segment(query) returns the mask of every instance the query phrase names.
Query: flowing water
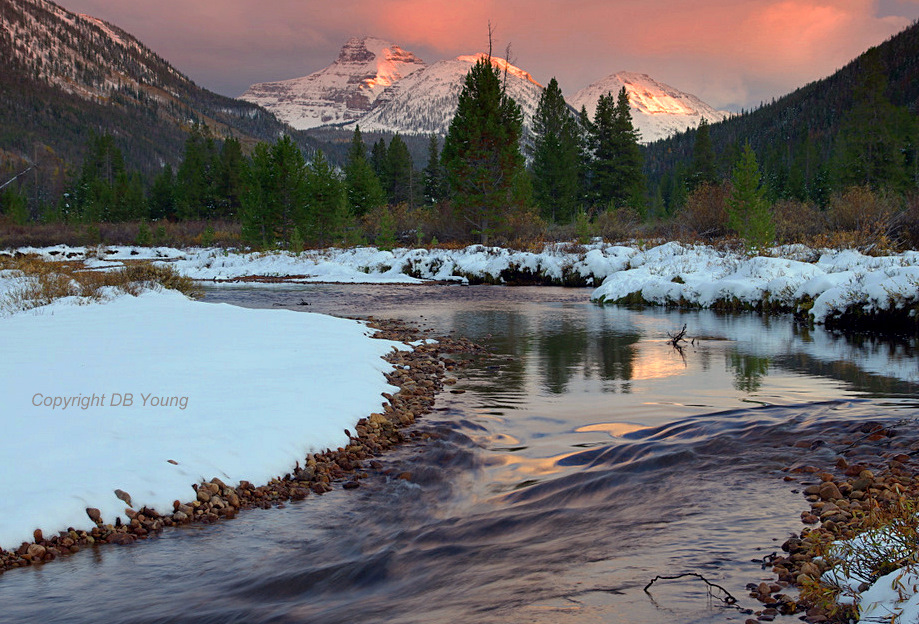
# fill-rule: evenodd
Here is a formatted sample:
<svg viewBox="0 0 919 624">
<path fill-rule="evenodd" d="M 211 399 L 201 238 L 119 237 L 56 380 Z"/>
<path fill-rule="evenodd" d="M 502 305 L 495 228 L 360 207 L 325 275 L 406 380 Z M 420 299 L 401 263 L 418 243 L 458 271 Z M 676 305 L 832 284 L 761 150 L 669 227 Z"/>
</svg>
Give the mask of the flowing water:
<svg viewBox="0 0 919 624">
<path fill-rule="evenodd" d="M 772 577 L 756 561 L 776 551 L 789 534 L 800 530 L 801 483 L 782 481 L 788 466 L 836 461 L 833 442 L 867 419 L 914 428 L 919 365 L 916 342 L 850 338 L 797 327 L 787 318 L 596 307 L 588 302 L 589 290 L 442 286 L 310 286 L 211 289 L 204 300 L 256 307 L 280 307 L 341 315 L 403 318 L 440 333 L 454 331 L 489 346 L 494 354 L 474 360 L 453 390 L 439 396 L 436 411 L 415 425 L 433 438 L 409 443 L 381 458 L 383 465 L 353 491 L 338 490 L 276 509 L 247 511 L 231 522 L 169 530 L 133 546 L 96 548 L 39 568 L 12 571 L 0 576 L 0 621 L 33 622 L 523 623 L 592 623 L 743 622 L 759 604 L 747 597 L 744 585 Z M 735 595 L 740 604 L 729 608 L 699 579 L 660 580 L 646 592 L 642 589 L 654 576 L 696 572 Z M 693 341 L 680 354 L 666 340 L 685 324 Z"/>
</svg>

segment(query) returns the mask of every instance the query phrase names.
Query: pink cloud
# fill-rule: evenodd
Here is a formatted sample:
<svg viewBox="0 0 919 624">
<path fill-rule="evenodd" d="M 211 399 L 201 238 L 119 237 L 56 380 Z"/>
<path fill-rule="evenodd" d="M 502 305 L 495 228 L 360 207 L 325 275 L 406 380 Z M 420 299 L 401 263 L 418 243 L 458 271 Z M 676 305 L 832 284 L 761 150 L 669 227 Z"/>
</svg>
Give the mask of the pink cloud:
<svg viewBox="0 0 919 624">
<path fill-rule="evenodd" d="M 154 5 L 116 0 L 62 0 L 66 8 L 95 15 L 125 28 L 204 85 L 236 95 L 252 82 L 296 77 L 320 69 L 335 59 L 341 45 L 350 36 L 367 34 L 386 38 L 416 53 L 429 62 L 486 49 L 488 21 L 495 27 L 495 53 L 500 55 L 511 41 L 516 62 L 544 83 L 556 75 L 567 94 L 613 72 L 624 69 L 645 72 L 721 106 L 756 104 L 760 98 L 780 95 L 832 71 L 906 26 L 919 15 L 919 0 L 885 0 L 883 18 L 879 0 L 613 0 L 486 0 L 467 2 L 447 0 L 277 0 L 259 5 L 243 0 L 161 0 Z"/>
</svg>

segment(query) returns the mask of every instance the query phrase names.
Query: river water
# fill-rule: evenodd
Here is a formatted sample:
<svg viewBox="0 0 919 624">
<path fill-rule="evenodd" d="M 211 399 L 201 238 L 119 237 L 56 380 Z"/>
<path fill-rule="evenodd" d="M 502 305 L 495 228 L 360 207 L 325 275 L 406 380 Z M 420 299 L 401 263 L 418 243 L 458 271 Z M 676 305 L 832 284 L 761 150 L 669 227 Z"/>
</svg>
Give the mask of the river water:
<svg viewBox="0 0 919 624">
<path fill-rule="evenodd" d="M 791 465 L 833 463 L 840 448 L 832 443 L 858 424 L 873 419 L 897 427 L 915 427 L 919 366 L 917 342 L 854 338 L 796 327 L 790 319 L 653 309 L 635 310 L 590 305 L 589 290 L 521 287 L 289 285 L 211 289 L 204 300 L 254 307 L 279 307 L 341 315 L 403 318 L 439 334 L 454 331 L 489 346 L 493 355 L 474 359 L 457 384 L 439 396 L 436 410 L 415 426 L 434 437 L 409 443 L 379 459 L 383 465 L 353 491 L 338 490 L 276 509 L 246 511 L 233 521 L 171 530 L 131 546 L 94 549 L 38 568 L 15 570 L 0 576 L 0 622 L 372 623 L 592 623 L 743 622 L 758 605 L 745 591 L 745 584 L 772 578 L 758 563 L 801 527 L 798 516 L 805 507 L 798 482 L 782 481 Z M 729 608 L 698 579 L 658 581 L 646 592 L 642 589 L 654 576 L 695 572 L 729 591 L 740 603 Z M 667 344 L 667 337 L 684 326 L 693 342 L 680 353 Z"/>
</svg>

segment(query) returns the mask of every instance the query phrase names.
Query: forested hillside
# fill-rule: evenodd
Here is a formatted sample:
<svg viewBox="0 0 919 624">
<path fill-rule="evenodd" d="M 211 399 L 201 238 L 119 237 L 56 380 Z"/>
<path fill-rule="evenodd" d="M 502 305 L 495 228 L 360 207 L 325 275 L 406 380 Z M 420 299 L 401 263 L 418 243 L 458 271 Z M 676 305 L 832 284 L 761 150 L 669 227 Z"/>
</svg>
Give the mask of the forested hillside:
<svg viewBox="0 0 919 624">
<path fill-rule="evenodd" d="M 844 163 L 844 133 L 880 131 L 885 136 L 877 137 L 908 151 L 908 165 L 916 166 L 915 137 L 904 136 L 912 130 L 902 114 L 909 111 L 914 119 L 919 109 L 919 24 L 915 24 L 882 44 L 866 52 L 831 76 L 809 84 L 777 100 L 710 126 L 710 135 L 719 174 L 726 178 L 739 156 L 745 141 L 749 141 L 760 160 L 765 180 L 773 198 L 793 197 L 823 203 L 832 189 L 840 187 L 840 168 Z M 649 145 L 645 150 L 645 169 L 651 189 L 659 189 L 666 208 L 670 212 L 679 207 L 682 182 L 690 175 L 697 131 L 692 130 Z M 914 170 L 912 185 L 914 189 L 916 176 Z"/>
</svg>

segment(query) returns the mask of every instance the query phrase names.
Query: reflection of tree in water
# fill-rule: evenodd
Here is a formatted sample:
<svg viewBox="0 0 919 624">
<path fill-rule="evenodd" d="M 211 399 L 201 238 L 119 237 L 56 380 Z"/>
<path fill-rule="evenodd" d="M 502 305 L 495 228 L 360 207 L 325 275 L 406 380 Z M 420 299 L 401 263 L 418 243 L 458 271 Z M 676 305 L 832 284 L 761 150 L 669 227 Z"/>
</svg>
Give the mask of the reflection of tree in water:
<svg viewBox="0 0 919 624">
<path fill-rule="evenodd" d="M 549 334 L 544 334 L 538 345 L 542 370 L 543 382 L 548 392 L 555 394 L 562 394 L 566 392 L 567 386 L 575 372 L 583 365 L 588 346 L 588 336 L 584 327 L 575 327 L 573 323 L 563 322 L 556 332 Z"/>
<path fill-rule="evenodd" d="M 593 345 L 591 361 L 585 376 L 590 378 L 592 367 L 603 381 L 630 381 L 634 375 L 634 367 L 638 352 L 637 345 L 642 335 L 638 333 L 627 333 L 605 332 L 595 338 Z"/>
<path fill-rule="evenodd" d="M 770 359 L 740 353 L 732 350 L 728 355 L 728 363 L 734 373 L 734 387 L 740 391 L 750 393 L 757 391 L 762 385 L 763 377 L 767 376 L 770 363 Z"/>
<path fill-rule="evenodd" d="M 453 317 L 453 327 L 458 334 L 491 348 L 497 358 L 488 358 L 464 371 L 465 377 L 481 382 L 478 391 L 487 396 L 494 395 L 505 395 L 509 392 L 523 392 L 526 378 L 525 357 L 530 350 L 533 334 L 526 315 L 513 312 L 497 310 L 481 310 L 477 311 L 457 311 Z"/>
<path fill-rule="evenodd" d="M 544 327 L 537 348 L 541 356 L 540 361 L 544 386 L 551 393 L 560 394 L 565 392 L 572 378 L 578 373 L 586 379 L 597 377 L 605 381 L 627 381 L 632 378 L 637 351 L 635 347 L 640 337 L 639 333 L 620 333 L 605 331 L 589 334 L 583 321 L 564 320 L 555 327 Z"/>
</svg>

